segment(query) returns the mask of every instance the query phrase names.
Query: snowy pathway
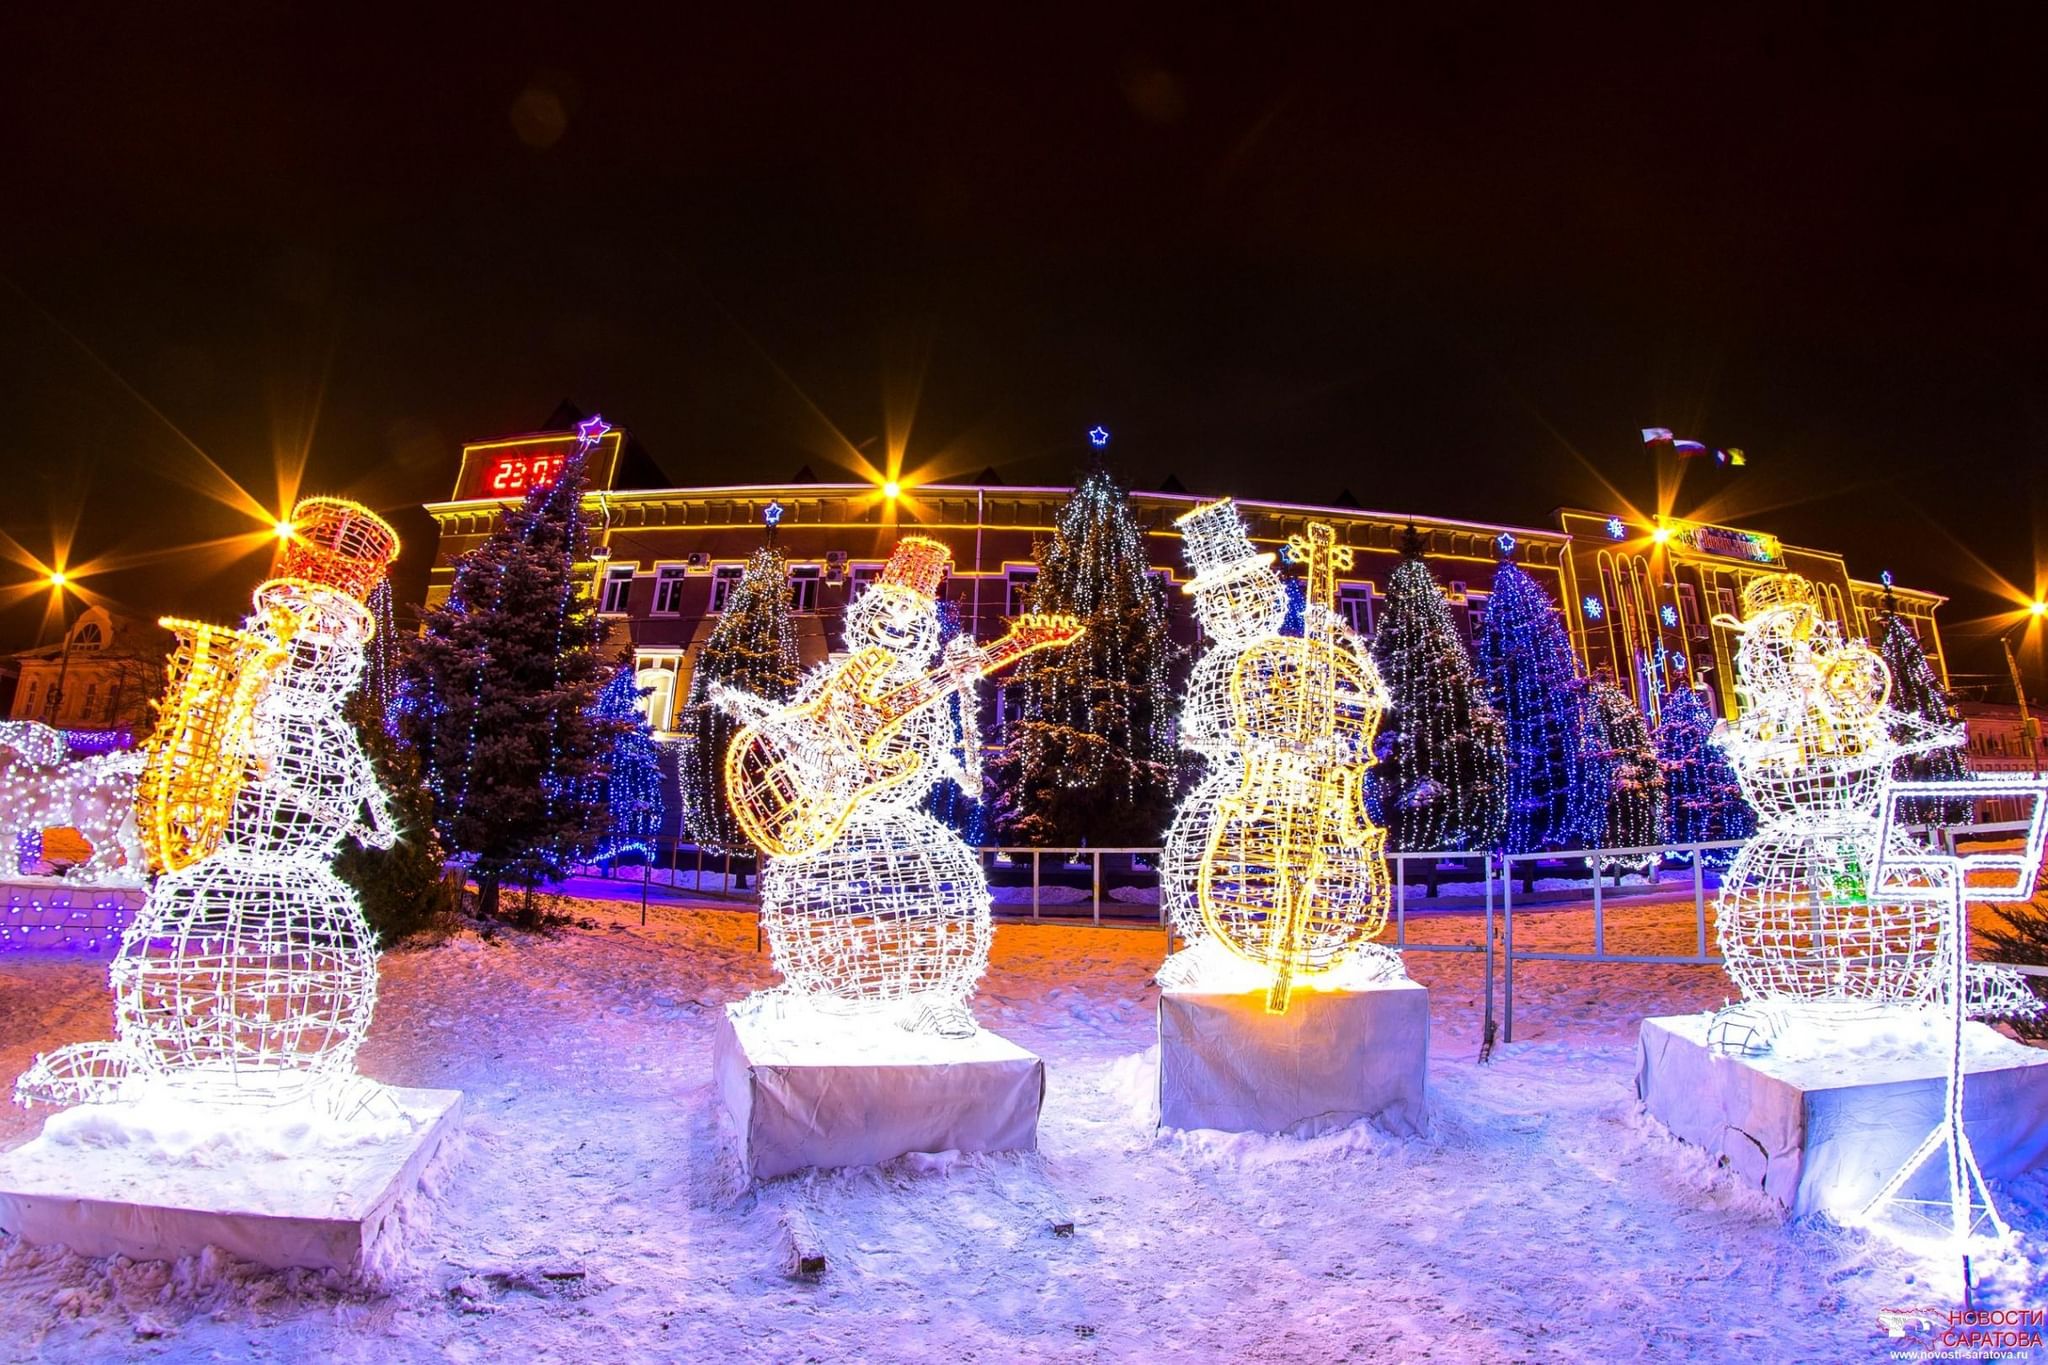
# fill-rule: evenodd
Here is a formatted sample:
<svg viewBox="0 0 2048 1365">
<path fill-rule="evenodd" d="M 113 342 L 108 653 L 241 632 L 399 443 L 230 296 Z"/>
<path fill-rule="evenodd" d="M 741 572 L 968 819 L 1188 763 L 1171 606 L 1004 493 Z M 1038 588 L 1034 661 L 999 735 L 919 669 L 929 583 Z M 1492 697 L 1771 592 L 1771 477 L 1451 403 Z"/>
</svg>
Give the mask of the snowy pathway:
<svg viewBox="0 0 2048 1365">
<path fill-rule="evenodd" d="M 1878 1308 L 1947 1302 L 1904 1253 L 1828 1227 L 1785 1227 L 1771 1210 L 1637 1116 L 1630 1082 L 1638 1017 L 1718 1004 L 1728 989 L 1712 968 L 1525 966 L 1518 994 L 1518 1042 L 1478 1065 L 1480 966 L 1477 956 L 1412 955 L 1411 971 L 1433 988 L 1432 1135 L 1407 1143 L 1362 1128 L 1307 1142 L 1201 1133 L 1154 1138 L 1149 1110 L 1157 933 L 1005 924 L 979 1005 L 982 1020 L 1046 1057 L 1051 1077 L 1038 1157 L 928 1159 L 741 1190 L 712 1103 L 708 1044 L 717 1007 L 772 978 L 748 915 L 655 905 L 643 931 L 637 905 L 586 904 L 599 925 L 513 945 L 465 937 L 391 954 L 363 1070 L 384 1080 L 467 1091 L 466 1132 L 414 1209 L 411 1247 L 380 1293 L 196 1259 L 173 1266 L 94 1262 L 0 1242 L 0 1355 L 64 1358 L 641 1359 L 1884 1359 Z M 108 1032 L 103 957 L 0 957 L 0 1077 L 12 1077 L 37 1049 Z M 786 1279 L 777 1260 L 777 1208 L 801 1205 L 822 1234 L 832 1267 L 817 1284 Z M 1631 931 L 1674 946 L 1691 934 L 1690 905 L 1630 916 Z M 2007 1199 L 2021 1224 L 2048 1228 L 2048 1188 L 2029 1181 Z M 2012 1304 L 2048 1302 L 2048 1288 L 2013 1270 L 1987 1294 Z M 1587 931 L 1587 916 L 1557 912 L 1527 930 L 1557 944 Z M 22 1141 L 41 1120 L 0 1107 L 0 1143 Z M 1079 1225 L 1071 1239 L 1051 1235 L 1049 1213 L 1064 1208 Z M 1434 932 L 1454 941 L 1470 929 L 1451 919 Z"/>
</svg>

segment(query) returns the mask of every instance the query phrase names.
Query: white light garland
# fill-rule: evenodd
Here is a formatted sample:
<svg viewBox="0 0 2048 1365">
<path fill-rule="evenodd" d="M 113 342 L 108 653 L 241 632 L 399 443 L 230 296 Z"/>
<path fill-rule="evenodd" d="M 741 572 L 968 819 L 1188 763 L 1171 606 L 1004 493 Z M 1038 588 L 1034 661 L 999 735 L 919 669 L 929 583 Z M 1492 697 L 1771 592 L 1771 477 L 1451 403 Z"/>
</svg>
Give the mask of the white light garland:
<svg viewBox="0 0 2048 1365">
<path fill-rule="evenodd" d="M 719 684 L 710 698 L 744 723 L 726 753 L 727 794 L 735 816 L 754 844 L 769 855 L 762 874 L 762 926 L 785 993 L 828 1013 L 886 1016 L 943 1033 L 972 1033 L 967 1002 L 985 969 L 992 936 L 989 892 L 977 858 L 957 835 L 918 808 L 943 777 L 967 782 L 966 768 L 953 746 L 977 750 L 972 693 L 977 679 L 1030 651 L 1074 640 L 1080 629 L 1072 620 L 1022 617 L 1003 640 L 983 650 L 963 635 L 941 650 L 936 594 L 951 556 L 942 544 L 916 536 L 904 537 L 878 580 L 846 612 L 847 658 L 812 671 L 789 703 L 772 702 Z M 963 693 L 964 735 L 938 703 Z"/>
<path fill-rule="evenodd" d="M 341 706 L 361 678 L 374 621 L 355 593 L 368 594 L 396 546 L 396 538 L 365 509 L 329 500 L 310 500 L 294 510 L 295 544 L 285 561 L 305 577 L 274 578 L 260 586 L 245 634 L 268 645 L 249 664 L 265 670 L 250 705 L 245 762 L 214 852 L 160 876 L 113 964 L 116 1041 L 73 1045 L 39 1057 L 17 1083 L 18 1100 L 62 1105 L 132 1099 L 155 1088 L 216 1103 L 285 1103 L 314 1094 L 352 1095 L 353 1064 L 375 1004 L 376 945 L 353 891 L 332 872 L 333 858 L 347 837 L 388 848 L 397 835 L 375 772 Z M 213 767 L 213 755 L 184 753 L 185 769 Z"/>
</svg>

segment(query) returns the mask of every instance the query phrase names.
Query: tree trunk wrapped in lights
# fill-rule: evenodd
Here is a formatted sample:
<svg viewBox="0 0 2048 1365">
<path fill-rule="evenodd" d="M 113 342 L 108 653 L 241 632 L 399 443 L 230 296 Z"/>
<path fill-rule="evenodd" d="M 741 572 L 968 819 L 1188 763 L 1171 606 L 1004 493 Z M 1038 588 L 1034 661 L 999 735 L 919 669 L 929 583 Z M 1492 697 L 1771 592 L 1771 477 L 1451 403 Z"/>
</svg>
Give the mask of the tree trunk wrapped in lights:
<svg viewBox="0 0 2048 1365">
<path fill-rule="evenodd" d="M 677 723 L 683 735 L 679 765 L 683 828 L 690 840 L 710 852 L 750 855 L 754 852 L 730 807 L 723 781 L 725 758 L 739 722 L 711 700 L 715 688 L 726 688 L 774 702 L 788 701 L 800 680 L 787 562 L 771 545 L 755 552 L 723 605 L 722 613 L 695 661 L 688 701 Z"/>
<path fill-rule="evenodd" d="M 1380 760 L 1373 774 L 1374 809 L 1389 833 L 1389 847 L 1403 851 L 1488 850 L 1498 846 L 1505 832 L 1507 797 L 1506 733 L 1491 705 L 1443 595 L 1422 558 L 1422 543 L 1411 526 L 1403 544 L 1404 557 L 1389 577 L 1386 604 L 1371 649 L 1392 701 L 1379 742 Z"/>
</svg>

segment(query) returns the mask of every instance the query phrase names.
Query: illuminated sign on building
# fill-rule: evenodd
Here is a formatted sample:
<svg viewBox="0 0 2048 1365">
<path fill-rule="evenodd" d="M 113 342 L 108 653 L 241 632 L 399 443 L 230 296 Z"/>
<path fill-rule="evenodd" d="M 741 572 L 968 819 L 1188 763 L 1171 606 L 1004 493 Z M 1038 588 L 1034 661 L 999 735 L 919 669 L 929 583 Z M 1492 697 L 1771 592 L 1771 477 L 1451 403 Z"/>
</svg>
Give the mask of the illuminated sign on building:
<svg viewBox="0 0 2048 1365">
<path fill-rule="evenodd" d="M 1661 525 L 1669 531 L 1668 543 L 1697 552 L 1754 563 L 1774 564 L 1782 562 L 1781 546 L 1777 538 L 1763 533 L 1666 518 Z"/>
<path fill-rule="evenodd" d="M 454 500 L 523 498 L 530 489 L 553 483 L 580 440 L 578 431 L 542 433 L 464 446 L 461 472 L 453 496 Z M 621 432 L 615 428 L 603 431 L 593 444 L 589 463 L 590 486 L 600 488 L 609 487 L 620 448 Z"/>
</svg>

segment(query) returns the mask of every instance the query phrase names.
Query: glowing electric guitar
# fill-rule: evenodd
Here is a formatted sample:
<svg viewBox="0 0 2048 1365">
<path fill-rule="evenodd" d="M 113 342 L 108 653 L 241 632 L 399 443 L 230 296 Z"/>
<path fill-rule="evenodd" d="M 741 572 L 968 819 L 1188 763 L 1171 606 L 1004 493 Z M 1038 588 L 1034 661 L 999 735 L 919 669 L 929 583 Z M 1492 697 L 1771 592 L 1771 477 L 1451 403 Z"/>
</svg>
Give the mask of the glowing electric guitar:
<svg viewBox="0 0 2048 1365">
<path fill-rule="evenodd" d="M 727 795 L 738 824 L 757 848 L 774 857 L 799 857 L 832 844 L 863 799 L 910 781 L 922 765 L 924 757 L 912 746 L 893 743 L 907 720 L 978 678 L 995 672 L 1037 650 L 1064 645 L 1080 637 L 1085 628 L 1072 616 L 1028 614 L 1014 620 L 1005 636 L 986 647 L 947 648 L 931 672 L 894 686 L 888 680 L 898 656 L 882 646 L 868 646 L 850 656 L 813 697 L 757 718 L 733 736 L 723 764 Z"/>
</svg>

